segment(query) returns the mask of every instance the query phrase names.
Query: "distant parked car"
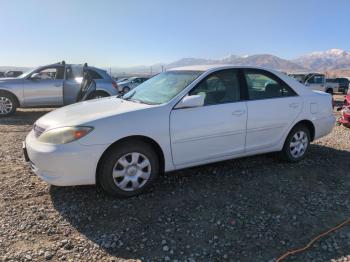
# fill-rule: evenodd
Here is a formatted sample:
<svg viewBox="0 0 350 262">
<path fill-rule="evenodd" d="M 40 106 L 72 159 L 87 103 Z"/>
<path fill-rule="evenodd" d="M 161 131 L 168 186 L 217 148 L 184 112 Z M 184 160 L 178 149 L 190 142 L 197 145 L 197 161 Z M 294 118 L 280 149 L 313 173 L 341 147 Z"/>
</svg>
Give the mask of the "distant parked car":
<svg viewBox="0 0 350 262">
<path fill-rule="evenodd" d="M 296 74 L 289 74 L 289 75 L 297 80 L 301 83 L 313 90 L 316 90 L 326 92 L 330 94 L 333 94 L 334 92 L 338 92 L 338 90 L 339 84 L 332 81 L 333 80 L 327 81 L 325 75 L 320 73 L 298 73 Z"/>
<path fill-rule="evenodd" d="M 5 78 L 6 77 L 5 72 L 0 72 L 0 78 Z"/>
<path fill-rule="evenodd" d="M 5 77 L 9 77 L 9 78 L 21 76 L 19 75 L 23 74 L 23 71 L 8 71 L 6 72 L 5 73 Z"/>
<path fill-rule="evenodd" d="M 126 93 L 133 89 L 150 78 L 147 77 L 132 77 L 128 79 L 127 80 L 122 82 L 118 82 L 118 88 L 119 92 Z"/>
<path fill-rule="evenodd" d="M 195 66 L 168 70 L 153 77 L 120 98 L 105 98 L 98 101 L 81 103 L 52 111 L 37 120 L 31 132 L 27 135 L 24 145 L 24 155 L 35 173 L 48 183 L 59 186 L 69 186 L 99 183 L 104 190 L 115 196 L 128 197 L 139 194 L 149 187 L 161 173 L 240 157 L 278 151 L 284 159 L 290 162 L 298 162 L 306 156 L 310 147 L 310 142 L 330 133 L 335 123 L 332 106 L 332 96 L 323 92 L 313 91 L 280 72 L 254 67 L 214 66 Z"/>
<path fill-rule="evenodd" d="M 338 91 L 344 93 L 342 94 L 346 94 L 349 88 L 350 81 L 348 80 L 350 79 L 343 77 L 345 78 L 335 78 L 335 82 L 339 84 L 339 88 Z"/>
<path fill-rule="evenodd" d="M 119 78 L 115 81 L 117 81 L 117 83 L 123 82 L 128 80 L 128 78 Z"/>
<path fill-rule="evenodd" d="M 8 79 L 0 79 L 0 116 L 7 116 L 14 113 L 18 107 L 31 107 L 54 106 L 61 106 L 71 104 L 77 102 L 78 97 L 81 92 L 83 77 L 83 72 L 88 72 L 93 80 L 96 87 L 92 89 L 85 89 L 91 93 L 85 94 L 84 99 L 90 99 L 109 96 L 118 94 L 117 85 L 114 80 L 110 77 L 106 71 L 94 67 L 61 63 L 57 63 L 40 67 L 23 74 L 16 78 Z"/>
<path fill-rule="evenodd" d="M 326 92 L 329 93 L 333 94 L 335 92 L 339 92 L 339 83 L 332 78 L 326 78 L 326 83 L 325 81 L 326 88 Z M 324 91 L 323 89 L 322 91 Z"/>
</svg>

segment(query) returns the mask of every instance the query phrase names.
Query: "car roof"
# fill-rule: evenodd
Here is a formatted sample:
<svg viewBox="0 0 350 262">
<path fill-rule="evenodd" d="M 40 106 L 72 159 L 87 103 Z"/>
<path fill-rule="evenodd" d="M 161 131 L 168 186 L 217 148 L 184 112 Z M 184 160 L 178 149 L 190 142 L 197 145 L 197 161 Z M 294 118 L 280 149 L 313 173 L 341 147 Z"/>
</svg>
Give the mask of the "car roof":
<svg viewBox="0 0 350 262">
<path fill-rule="evenodd" d="M 260 69 L 264 70 L 271 71 L 275 72 L 276 70 L 271 69 L 257 66 L 246 66 L 227 64 L 221 64 L 217 65 L 213 64 L 215 65 L 196 65 L 180 67 L 168 69 L 167 71 L 203 71 L 203 72 L 216 70 L 227 69 L 241 68 L 254 69 Z"/>
<path fill-rule="evenodd" d="M 305 86 L 293 78 L 280 71 L 275 70 L 273 69 L 256 66 L 251 66 L 229 65 L 225 65 L 222 64 L 218 65 L 198 65 L 181 67 L 169 69 L 166 71 L 202 71 L 203 73 L 207 72 L 208 73 L 214 72 L 218 70 L 229 69 L 258 69 L 273 73 L 274 74 L 290 86 L 293 86 L 293 90 L 297 92 L 300 95 L 305 94 L 309 94 L 313 91 L 311 89 L 305 88 Z"/>
</svg>

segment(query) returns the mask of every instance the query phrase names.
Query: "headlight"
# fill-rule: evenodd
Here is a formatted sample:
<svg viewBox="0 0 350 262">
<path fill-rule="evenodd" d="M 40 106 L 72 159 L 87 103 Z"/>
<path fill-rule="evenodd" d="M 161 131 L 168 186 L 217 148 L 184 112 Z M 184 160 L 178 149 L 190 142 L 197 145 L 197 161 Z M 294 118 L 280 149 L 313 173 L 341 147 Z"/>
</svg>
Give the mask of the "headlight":
<svg viewBox="0 0 350 262">
<path fill-rule="evenodd" d="M 79 126 L 75 127 L 65 127 L 57 128 L 46 131 L 39 136 L 38 139 L 41 142 L 52 144 L 65 144 L 79 139 L 85 136 L 93 130 L 93 128 L 91 127 Z"/>
</svg>

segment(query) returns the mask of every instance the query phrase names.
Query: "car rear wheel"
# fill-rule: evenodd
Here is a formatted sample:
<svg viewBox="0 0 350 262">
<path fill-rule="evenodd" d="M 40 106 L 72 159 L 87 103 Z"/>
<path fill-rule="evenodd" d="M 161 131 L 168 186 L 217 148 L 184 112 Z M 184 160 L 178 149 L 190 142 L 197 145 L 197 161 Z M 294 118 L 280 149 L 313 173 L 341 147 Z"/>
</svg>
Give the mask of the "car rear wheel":
<svg viewBox="0 0 350 262">
<path fill-rule="evenodd" d="M 10 94 L 4 93 L 0 93 L 0 117 L 4 117 L 9 116 L 15 113 L 17 106 L 16 100 L 14 96 Z"/>
<path fill-rule="evenodd" d="M 290 132 L 285 142 L 281 155 L 283 159 L 289 162 L 297 162 L 303 159 L 306 155 L 309 149 L 310 143 L 310 133 L 308 129 L 308 128 L 303 125 L 296 125 Z"/>
<path fill-rule="evenodd" d="M 154 181 L 158 175 L 159 171 L 159 163 L 157 155 L 151 146 L 141 141 L 130 141 L 121 143 L 107 152 L 101 164 L 98 176 L 100 184 L 105 191 L 111 195 L 122 198 L 135 196 L 145 191 Z"/>
<path fill-rule="evenodd" d="M 124 94 L 129 92 L 130 90 L 130 88 L 129 87 L 125 87 L 124 86 L 123 91 Z"/>
</svg>

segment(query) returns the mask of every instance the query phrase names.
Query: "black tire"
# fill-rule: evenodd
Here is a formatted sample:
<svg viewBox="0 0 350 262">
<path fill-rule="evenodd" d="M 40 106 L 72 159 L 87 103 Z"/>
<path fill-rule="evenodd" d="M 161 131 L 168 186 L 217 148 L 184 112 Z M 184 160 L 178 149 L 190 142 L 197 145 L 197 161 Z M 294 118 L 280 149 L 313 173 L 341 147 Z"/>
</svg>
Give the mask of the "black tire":
<svg viewBox="0 0 350 262">
<path fill-rule="evenodd" d="M 122 92 L 125 94 L 129 92 L 130 90 L 131 89 L 127 86 L 125 87 L 123 87 Z"/>
<path fill-rule="evenodd" d="M 333 95 L 333 89 L 330 88 L 326 90 L 326 93 L 328 93 L 332 95 Z"/>
<path fill-rule="evenodd" d="M 129 140 L 118 144 L 107 152 L 101 162 L 99 169 L 98 177 L 98 181 L 104 191 L 113 196 L 121 198 L 125 198 L 135 196 L 140 194 L 150 187 L 155 180 L 158 176 L 160 171 L 159 159 L 155 151 L 152 146 L 142 141 L 134 140 Z M 150 175 L 148 179 L 143 186 L 135 190 L 129 191 L 124 190 L 117 186 L 112 174 L 116 164 L 119 159 L 128 154 L 134 152 L 136 152 L 143 155 L 147 157 L 150 163 L 151 168 Z"/>
<path fill-rule="evenodd" d="M 90 94 L 89 95 L 87 99 L 88 100 L 96 99 L 110 96 L 109 94 L 103 91 L 95 91 Z"/>
<path fill-rule="evenodd" d="M 0 117 L 5 117 L 13 115 L 15 113 L 18 106 L 18 104 L 17 100 L 15 96 L 11 94 L 6 92 L 1 92 L 0 90 Z M 10 103 L 12 107 L 10 111 L 7 112 L 3 111 L 2 112 L 1 104 L 2 102 L 8 104 L 6 105 L 10 105 L 7 103 Z"/>
<path fill-rule="evenodd" d="M 291 163 L 297 162 L 305 158 L 309 150 L 310 144 L 310 132 L 308 128 L 304 125 L 301 124 L 294 127 L 293 128 L 288 135 L 285 142 L 282 150 L 280 153 L 280 157 L 284 160 L 288 162 L 293 162 Z M 307 145 L 305 150 L 303 154 L 297 157 L 292 154 L 291 149 L 291 143 L 295 134 L 299 132 L 300 131 L 301 131 L 305 133 L 307 138 Z"/>
</svg>

